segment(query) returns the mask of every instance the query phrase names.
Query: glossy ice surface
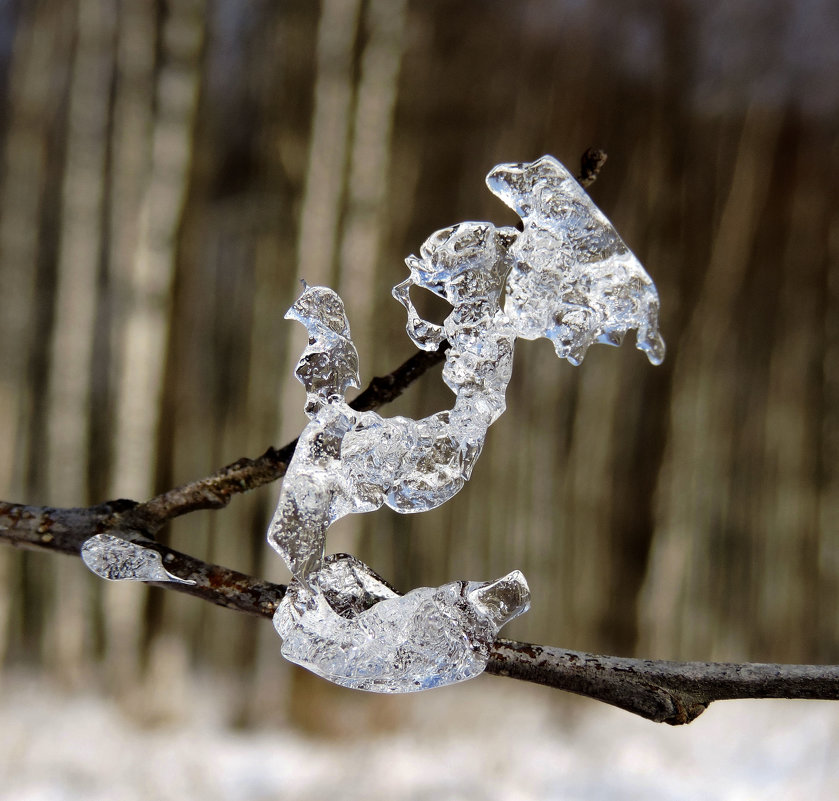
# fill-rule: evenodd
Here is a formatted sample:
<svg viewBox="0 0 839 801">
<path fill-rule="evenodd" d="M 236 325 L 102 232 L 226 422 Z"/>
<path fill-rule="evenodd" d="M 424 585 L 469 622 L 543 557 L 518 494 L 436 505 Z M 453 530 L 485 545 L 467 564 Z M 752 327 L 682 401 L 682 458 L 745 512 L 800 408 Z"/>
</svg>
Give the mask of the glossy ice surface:
<svg viewBox="0 0 839 801">
<path fill-rule="evenodd" d="M 282 655 L 339 685 L 356 689 L 392 693 L 410 692 L 463 681 L 478 675 L 485 669 L 492 644 L 501 626 L 529 608 L 529 588 L 518 570 L 492 583 L 456 581 L 437 588 L 418 588 L 400 597 L 368 567 L 349 555 L 334 555 L 326 558 L 308 586 L 296 580 L 290 585 L 274 617 L 274 626 L 283 638 Z"/>
<path fill-rule="evenodd" d="M 447 337 L 450 343 L 442 377 L 456 394 L 454 407 L 419 420 L 402 417 L 385 418 L 374 412 L 356 412 L 344 401 L 345 388 L 358 385 L 357 357 L 340 297 L 327 287 L 306 287 L 287 315 L 305 324 L 310 340 L 294 372 L 307 390 L 306 412 L 312 420 L 302 434 L 282 486 L 278 507 L 269 531 L 269 542 L 284 558 L 295 577 L 303 581 L 320 567 L 328 526 L 347 514 L 375 510 L 385 504 L 403 513 L 427 511 L 442 504 L 463 488 L 481 451 L 489 425 L 497 419 L 505 408 L 504 394 L 511 375 L 515 334 L 498 302 L 510 264 L 507 249 L 509 235 L 488 223 L 463 223 L 435 233 L 423 245 L 420 256 L 407 259 L 414 281 L 443 295 L 454 307 L 442 326 L 421 322 L 401 284 L 394 292 L 409 310 L 409 333 L 423 348 L 434 349 Z"/>
<path fill-rule="evenodd" d="M 523 219 L 523 230 L 509 249 L 515 265 L 508 278 L 505 311 L 519 336 L 527 339 L 550 338 L 558 355 L 578 366 L 590 345 L 597 342 L 619 346 L 628 330 L 637 329 L 637 345 L 655 365 L 664 360 L 665 346 L 658 329 L 659 300 L 652 281 L 605 216 L 569 172 L 553 157 L 545 156 L 529 164 L 499 164 L 487 176 L 488 187 Z"/>
<path fill-rule="evenodd" d="M 86 540 L 81 551 L 82 558 L 87 567 L 102 578 L 113 581 L 124 580 L 184 583 L 193 585 L 194 581 L 181 579 L 169 573 L 163 566 L 162 557 L 157 551 L 120 537 L 105 533 L 100 533 Z"/>
<path fill-rule="evenodd" d="M 516 338 L 549 338 L 559 356 L 579 365 L 592 343 L 620 344 L 628 331 L 636 330 L 636 344 L 655 365 L 664 358 L 664 344 L 658 330 L 658 295 L 650 278 L 600 210 L 560 162 L 547 155 L 531 163 L 498 165 L 486 176 L 489 189 L 520 215 L 523 229 L 499 228 L 488 222 L 463 222 L 436 232 L 406 261 L 410 275 L 392 291 L 408 313 L 407 333 L 421 349 L 434 350 L 449 341 L 442 378 L 455 395 L 453 407 L 418 420 L 354 411 L 345 400 L 346 389 L 359 386 L 359 360 L 341 298 L 330 288 L 307 285 L 286 316 L 305 325 L 309 339 L 294 372 L 307 391 L 305 410 L 311 420 L 301 435 L 284 480 L 267 539 L 288 565 L 294 578 L 273 619 L 287 658 L 336 683 L 359 689 L 396 693 L 443 685 L 473 677 L 485 668 L 491 645 L 501 625 L 529 608 L 530 595 L 525 579 L 517 570 L 494 583 L 454 582 L 435 588 L 420 588 L 400 596 L 364 564 L 349 556 L 324 558 L 327 530 L 340 517 L 388 506 L 402 513 L 424 512 L 442 504 L 463 488 L 482 450 L 488 428 L 504 412 Z M 180 581 L 164 569 L 158 552 L 110 535 L 99 535 L 87 541 L 82 554 L 89 567 L 104 578 Z M 409 295 L 412 285 L 430 291 L 452 306 L 442 325 L 421 319 Z"/>
<path fill-rule="evenodd" d="M 268 538 L 295 576 L 274 618 L 287 658 L 342 686 L 382 692 L 406 692 L 465 680 L 483 671 L 498 628 L 530 606 L 528 585 L 518 571 L 494 583 L 454 582 L 438 588 L 420 588 L 400 597 L 366 566 L 351 557 L 323 558 L 328 526 L 347 513 L 371 511 L 385 504 L 401 512 L 420 512 L 439 506 L 462 488 L 481 452 L 488 428 L 504 411 L 516 337 L 551 339 L 558 355 L 578 365 L 593 342 L 619 345 L 629 329 L 637 329 L 637 345 L 654 364 L 662 360 L 665 346 L 658 332 L 658 296 L 651 280 L 602 213 L 561 164 L 548 155 L 532 163 L 499 165 L 487 177 L 489 188 L 522 217 L 522 231 L 469 221 L 435 232 L 406 263 L 411 274 L 392 291 L 408 313 L 407 333 L 419 347 L 430 351 L 449 341 L 442 378 L 456 396 L 453 408 L 420 420 L 354 412 L 343 399 L 347 386 L 358 386 L 358 359 L 340 297 L 325 287 L 307 287 L 287 315 L 306 325 L 310 340 L 294 372 L 307 389 L 306 411 L 310 418 L 288 470 Z M 441 325 L 421 319 L 410 297 L 411 286 L 423 287 L 449 303 L 453 309 Z"/>
</svg>

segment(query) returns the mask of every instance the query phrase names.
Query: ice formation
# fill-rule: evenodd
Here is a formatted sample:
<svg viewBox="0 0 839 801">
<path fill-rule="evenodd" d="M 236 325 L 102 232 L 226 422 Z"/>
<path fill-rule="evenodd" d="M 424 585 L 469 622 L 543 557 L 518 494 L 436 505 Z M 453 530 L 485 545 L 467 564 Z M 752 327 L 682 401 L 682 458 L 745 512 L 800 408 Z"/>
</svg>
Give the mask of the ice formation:
<svg viewBox="0 0 839 801">
<path fill-rule="evenodd" d="M 106 533 L 100 533 L 86 540 L 81 550 L 81 557 L 88 568 L 102 578 L 113 581 L 126 580 L 194 584 L 194 581 L 181 579 L 171 574 L 164 568 L 161 555 L 158 551 L 121 537 Z"/>
<path fill-rule="evenodd" d="M 409 692 L 472 678 L 483 670 L 499 627 L 529 608 L 529 588 L 518 570 L 492 583 L 456 581 L 437 588 L 418 588 L 401 597 L 368 567 L 349 555 L 324 557 L 327 530 L 340 517 L 388 506 L 402 513 L 422 512 L 439 506 L 461 490 L 482 450 L 488 428 L 505 411 L 505 392 L 511 377 L 515 338 L 549 338 L 559 356 L 579 365 L 591 343 L 620 344 L 628 330 L 636 330 L 636 345 L 656 365 L 664 358 L 664 344 L 658 331 L 658 296 L 649 276 L 584 190 L 558 161 L 547 155 L 531 163 L 497 165 L 487 176 L 488 187 L 523 219 L 521 231 L 484 222 L 462 222 L 434 233 L 406 263 L 411 274 L 392 291 L 408 313 L 407 333 L 419 347 L 430 351 L 449 341 L 442 378 L 456 396 L 452 408 L 419 420 L 354 411 L 345 400 L 346 389 L 359 386 L 359 360 L 341 298 L 328 287 L 306 287 L 286 315 L 306 326 L 309 341 L 294 370 L 307 392 L 305 411 L 310 420 L 301 435 L 284 480 L 267 539 L 291 569 L 292 581 L 273 618 L 287 658 L 342 686 L 388 693 Z M 88 566 L 104 578 L 181 581 L 164 570 L 158 552 L 110 535 L 98 535 L 84 544 L 83 555 Z M 410 288 L 415 285 L 431 291 L 453 307 L 441 326 L 422 319 L 410 299 Z"/>
<path fill-rule="evenodd" d="M 361 561 L 344 554 L 327 557 L 308 585 L 296 579 L 290 585 L 274 616 L 274 625 L 283 639 L 282 655 L 339 685 L 351 688 L 390 693 L 412 692 L 465 680 L 479 675 L 487 665 L 491 646 L 502 624 L 529 608 L 529 589 L 519 570 L 491 583 L 456 581 L 437 588 L 417 588 L 401 597 Z"/>
<path fill-rule="evenodd" d="M 654 364 L 662 360 L 665 346 L 658 332 L 658 297 L 652 281 L 602 213 L 560 163 L 548 155 L 532 163 L 497 165 L 486 178 L 490 189 L 522 217 L 522 231 L 469 221 L 435 232 L 406 263 L 411 275 L 392 290 L 408 314 L 407 333 L 419 347 L 430 351 L 449 341 L 442 378 L 455 394 L 454 407 L 420 420 L 353 411 L 343 398 L 346 388 L 359 385 L 358 358 L 340 297 L 325 287 L 307 287 L 286 316 L 305 324 L 310 340 L 294 372 L 307 389 L 306 412 L 311 421 L 301 436 L 284 481 L 267 539 L 288 564 L 294 578 L 273 619 L 287 658 L 342 686 L 381 692 L 407 692 L 464 680 L 484 670 L 491 645 L 501 625 L 529 608 L 529 589 L 520 572 L 486 584 L 460 581 L 399 596 L 365 565 L 349 556 L 323 558 L 328 526 L 347 514 L 374 510 L 385 504 L 404 513 L 434 509 L 457 493 L 468 479 L 483 446 L 488 427 L 504 412 L 516 338 L 550 338 L 559 356 L 579 365 L 592 342 L 619 345 L 629 329 L 637 329 L 637 345 Z M 442 326 L 420 318 L 408 294 L 413 284 L 429 290 L 453 306 Z"/>
<path fill-rule="evenodd" d="M 558 356 L 578 366 L 592 342 L 620 345 L 629 329 L 637 329 L 636 345 L 656 365 L 664 359 L 665 346 L 658 329 L 659 299 L 652 281 L 605 216 L 568 171 L 553 157 L 545 156 L 529 164 L 499 164 L 486 176 L 489 189 L 521 217 L 524 229 L 509 249 L 514 265 L 507 281 L 505 311 L 520 338 L 531 339 L 545 337 L 552 341 Z"/>
<path fill-rule="evenodd" d="M 306 414 L 312 419 L 301 435 L 284 480 L 277 509 L 269 531 L 269 542 L 283 556 L 295 578 L 304 582 L 321 565 L 328 526 L 347 514 L 375 510 L 385 504 L 400 512 L 421 512 L 437 507 L 457 493 L 469 477 L 483 445 L 488 426 L 504 411 L 504 394 L 511 375 L 515 334 L 498 302 L 510 264 L 506 248 L 507 234 L 488 223 L 463 223 L 433 234 L 422 247 L 421 258 L 408 258 L 413 281 L 445 295 L 454 308 L 441 327 L 421 322 L 407 296 L 407 281 L 393 291 L 408 308 L 411 337 L 428 350 L 447 338 L 451 344 L 442 376 L 456 394 L 454 407 L 419 420 L 402 417 L 385 418 L 374 412 L 356 412 L 344 401 L 345 388 L 358 385 L 358 361 L 341 299 L 328 287 L 306 287 L 286 316 L 304 323 L 310 340 L 294 371 L 307 390 Z"/>
</svg>

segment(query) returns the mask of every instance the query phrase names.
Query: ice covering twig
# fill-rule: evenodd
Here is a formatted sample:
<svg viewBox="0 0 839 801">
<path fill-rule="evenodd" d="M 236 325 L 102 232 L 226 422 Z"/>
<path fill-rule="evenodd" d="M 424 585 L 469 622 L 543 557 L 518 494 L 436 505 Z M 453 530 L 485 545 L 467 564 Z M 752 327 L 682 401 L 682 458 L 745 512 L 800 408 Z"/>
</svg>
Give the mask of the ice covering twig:
<svg viewBox="0 0 839 801">
<path fill-rule="evenodd" d="M 129 516 L 131 521 L 154 534 L 172 519 L 202 509 L 219 509 L 225 507 L 234 496 L 270 483 L 284 476 L 297 444 L 296 439 L 279 448 L 270 447 L 261 456 L 254 458 L 243 458 L 221 468 L 210 475 L 164 492 L 143 503 L 133 503 Z M 374 377 L 366 388 L 349 405 L 357 411 L 373 410 L 396 399 L 415 381 L 430 369 L 444 360 L 448 345 L 445 341 L 437 352 L 418 352 L 386 376 Z"/>
<path fill-rule="evenodd" d="M 714 700 L 780 698 L 839 700 L 839 665 L 800 665 L 661 661 L 598 655 L 498 638 L 492 648 L 486 672 L 564 690 L 613 705 L 652 721 L 678 725 L 693 722 Z M 118 501 L 82 509 L 36 507 L 0 502 L 0 542 L 25 549 L 79 555 L 81 544 L 94 533 L 123 529 L 124 519 L 137 505 L 130 501 Z M 159 543 L 154 543 L 168 569 L 182 578 L 196 581 L 194 585 L 170 583 L 158 585 L 234 610 L 271 619 L 287 588 L 196 559 Z"/>
<path fill-rule="evenodd" d="M 183 592 L 225 607 L 265 617 L 273 617 L 287 590 L 284 586 L 260 580 L 183 554 L 153 540 L 153 535 L 171 518 L 199 509 L 225 507 L 232 495 L 263 485 L 283 475 L 296 446 L 294 442 L 281 449 L 269 449 L 261 458 L 239 460 L 207 477 L 162 494 L 143 504 L 121 500 L 83 509 L 57 509 L 0 502 L 0 541 L 15 547 L 80 555 L 84 542 L 116 535 L 133 547 L 126 551 L 129 562 L 139 556 L 140 572 L 150 563 L 152 578 L 159 568 L 167 583 L 158 585 Z M 714 700 L 737 698 L 839 698 L 839 666 L 757 664 L 681 663 L 603 656 L 499 639 L 491 647 L 487 672 L 566 690 L 614 705 L 654 721 L 681 724 L 691 722 Z M 441 342 L 438 350 L 418 353 L 388 377 L 377 379 L 350 405 L 357 410 L 371 410 L 392 399 L 429 367 L 443 360 L 447 342 Z M 602 151 L 589 151 L 583 156 L 579 184 L 591 185 L 606 159 Z M 657 355 L 654 341 L 647 350 L 654 360 Z"/>
<path fill-rule="evenodd" d="M 392 295 L 407 310 L 406 332 L 421 350 L 436 351 L 445 340 L 451 343 L 441 377 L 456 397 L 452 408 L 418 419 L 354 411 L 345 400 L 346 389 L 359 386 L 359 359 L 342 299 L 328 286 L 306 286 L 285 316 L 304 325 L 309 338 L 293 372 L 306 389 L 305 411 L 310 421 L 298 440 L 268 532 L 268 541 L 292 572 L 293 580 L 273 622 L 284 641 L 283 656 L 338 684 L 378 692 L 410 692 L 473 678 L 485 668 L 490 646 L 504 622 L 529 609 L 530 593 L 524 576 L 518 570 L 477 590 L 475 582 L 455 582 L 436 588 L 422 588 L 401 597 L 370 591 L 382 583 L 363 563 L 325 562 L 327 530 L 341 517 L 388 507 L 405 514 L 431 510 L 453 498 L 470 478 L 489 429 L 506 409 L 505 393 L 511 377 L 516 338 L 549 338 L 558 356 L 578 366 L 593 343 L 619 345 L 630 330 L 653 365 L 662 362 L 665 346 L 658 329 L 658 295 L 652 280 L 609 221 L 564 166 L 548 154 L 533 161 L 496 165 L 485 178 L 489 189 L 521 217 L 520 228 L 498 227 L 490 222 L 461 222 L 434 232 L 406 262 L 410 275 L 394 287 Z M 415 285 L 446 301 L 452 309 L 442 324 L 423 319 L 409 295 Z M 137 578 L 137 558 L 110 560 L 125 565 L 124 578 Z M 593 153 L 582 169 L 594 172 L 602 159 Z M 116 577 L 110 563 L 106 578 Z"/>
</svg>

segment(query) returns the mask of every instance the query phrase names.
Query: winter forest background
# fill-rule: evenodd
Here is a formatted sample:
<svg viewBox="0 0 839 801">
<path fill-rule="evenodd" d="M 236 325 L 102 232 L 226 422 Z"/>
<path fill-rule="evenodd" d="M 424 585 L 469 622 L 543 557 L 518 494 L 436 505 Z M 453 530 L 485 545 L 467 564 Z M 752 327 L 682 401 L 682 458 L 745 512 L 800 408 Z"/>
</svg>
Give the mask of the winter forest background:
<svg viewBox="0 0 839 801">
<path fill-rule="evenodd" d="M 514 221 L 482 184 L 492 165 L 551 153 L 574 169 L 587 146 L 603 147 L 610 159 L 590 192 L 659 285 L 668 357 L 655 369 L 631 347 L 593 349 L 579 369 L 557 360 L 548 342 L 519 342 L 506 414 L 493 429 L 469 487 L 440 510 L 402 517 L 386 509 L 340 522 L 327 549 L 352 550 L 401 589 L 523 570 L 533 590 L 534 608 L 504 635 L 583 650 L 666 658 L 836 663 L 839 659 L 839 12 L 831 0 L 594 1 L 264 0 L 3 0 L 0 15 L 0 498 L 35 504 L 82 506 L 117 497 L 142 498 L 293 438 L 304 425 L 302 389 L 291 375 L 304 333 L 282 316 L 299 291 L 298 279 L 331 285 L 343 296 L 361 359 L 362 382 L 388 372 L 414 352 L 390 288 L 408 274 L 403 261 L 432 231 L 461 220 Z M 261 723 L 282 715 L 309 729 L 324 725 L 316 710 L 347 702 L 379 721 L 397 714 L 386 699 L 354 699 L 285 665 L 271 626 L 171 592 L 103 583 L 73 559 L 0 550 L 0 658 L 8 669 L 37 666 L 68 687 L 85 687 L 93 680 L 149 717 L 167 714 L 192 675 L 214 673 L 230 680 L 237 723 Z M 251 574 L 284 581 L 284 567 L 264 542 L 278 487 L 270 486 L 234 500 L 227 510 L 181 517 L 167 534 L 174 547 Z M 426 414 L 450 404 L 437 370 L 384 413 Z"/>
</svg>

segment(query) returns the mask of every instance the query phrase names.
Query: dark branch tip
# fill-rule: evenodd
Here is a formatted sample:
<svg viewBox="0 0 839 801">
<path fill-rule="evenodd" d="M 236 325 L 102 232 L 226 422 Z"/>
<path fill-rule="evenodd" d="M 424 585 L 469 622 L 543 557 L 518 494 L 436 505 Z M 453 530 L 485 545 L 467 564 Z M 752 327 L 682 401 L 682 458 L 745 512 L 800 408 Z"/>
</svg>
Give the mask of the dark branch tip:
<svg viewBox="0 0 839 801">
<path fill-rule="evenodd" d="M 582 154 L 580 162 L 580 173 L 577 178 L 578 182 L 584 187 L 590 187 L 597 179 L 601 170 L 609 157 L 604 150 L 594 147 L 590 147 Z"/>
</svg>

